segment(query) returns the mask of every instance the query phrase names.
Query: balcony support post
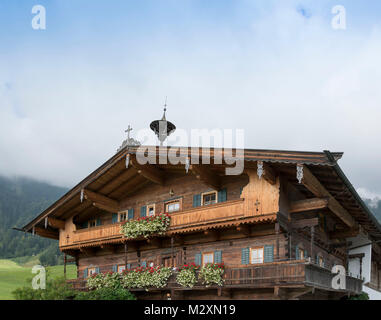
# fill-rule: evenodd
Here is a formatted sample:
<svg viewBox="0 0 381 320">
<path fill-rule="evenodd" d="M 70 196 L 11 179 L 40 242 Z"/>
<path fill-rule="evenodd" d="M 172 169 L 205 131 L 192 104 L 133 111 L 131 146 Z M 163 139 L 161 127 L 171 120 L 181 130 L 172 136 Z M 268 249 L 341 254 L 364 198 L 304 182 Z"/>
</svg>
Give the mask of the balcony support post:
<svg viewBox="0 0 381 320">
<path fill-rule="evenodd" d="M 275 225 L 276 241 L 276 261 L 279 261 L 279 238 L 280 228 L 279 223 L 276 223 Z"/>
<path fill-rule="evenodd" d="M 311 226 L 311 248 L 310 253 L 312 261 L 313 261 L 314 257 L 313 252 L 314 239 L 315 227 L 313 226 Z"/>
<path fill-rule="evenodd" d="M 66 281 L 66 269 L 67 257 L 66 253 L 64 253 L 64 278 Z"/>
<path fill-rule="evenodd" d="M 171 240 L 171 266 L 174 267 L 174 238 L 172 235 Z"/>
<path fill-rule="evenodd" d="M 127 270 L 127 255 L 128 247 L 127 240 L 124 244 L 124 254 L 125 266 L 125 270 Z"/>
<path fill-rule="evenodd" d="M 183 250 L 183 262 L 182 260 L 183 265 L 185 265 L 187 260 L 186 257 L 186 248 L 184 245 Z"/>
</svg>

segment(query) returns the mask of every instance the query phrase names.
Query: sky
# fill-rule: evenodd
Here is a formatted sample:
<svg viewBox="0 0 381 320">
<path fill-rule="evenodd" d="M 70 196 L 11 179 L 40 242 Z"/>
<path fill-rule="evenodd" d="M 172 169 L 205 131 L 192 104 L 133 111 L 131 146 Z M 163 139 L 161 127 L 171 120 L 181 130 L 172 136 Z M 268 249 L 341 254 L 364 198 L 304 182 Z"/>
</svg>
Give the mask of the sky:
<svg viewBox="0 0 381 320">
<path fill-rule="evenodd" d="M 245 133 L 245 148 L 345 152 L 339 163 L 362 197 L 381 198 L 381 147 L 381 104 L 381 1 L 275 0 L 61 0 L 1 0 L 0 5 L 0 174 L 8 176 L 26 176 L 61 186 L 72 187 L 112 156 L 126 137 L 125 130 L 129 124 L 134 128 L 133 135 L 161 116 L 164 99 L 168 96 L 167 118 L 180 129 L 243 129 Z M 46 30 L 32 29 L 32 8 L 41 4 L 46 10 Z M 346 28 L 337 30 L 332 27 L 332 7 L 343 5 L 346 15 Z"/>
</svg>

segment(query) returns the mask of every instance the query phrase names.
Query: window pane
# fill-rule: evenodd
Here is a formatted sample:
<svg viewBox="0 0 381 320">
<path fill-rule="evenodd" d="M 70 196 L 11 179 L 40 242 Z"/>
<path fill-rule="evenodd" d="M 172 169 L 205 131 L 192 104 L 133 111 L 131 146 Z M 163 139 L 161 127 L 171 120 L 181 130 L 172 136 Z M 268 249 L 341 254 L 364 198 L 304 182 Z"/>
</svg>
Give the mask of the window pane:
<svg viewBox="0 0 381 320">
<path fill-rule="evenodd" d="M 121 273 L 125 270 L 125 266 L 118 266 L 118 272 Z"/>
<path fill-rule="evenodd" d="M 251 252 L 251 263 L 254 264 L 258 264 L 263 263 L 263 249 L 261 248 L 257 248 L 259 249 L 252 249 Z"/>
<path fill-rule="evenodd" d="M 209 254 L 204 254 L 203 257 L 203 263 L 204 265 L 208 263 L 213 263 L 213 259 L 214 257 L 213 253 L 207 253 Z"/>
</svg>

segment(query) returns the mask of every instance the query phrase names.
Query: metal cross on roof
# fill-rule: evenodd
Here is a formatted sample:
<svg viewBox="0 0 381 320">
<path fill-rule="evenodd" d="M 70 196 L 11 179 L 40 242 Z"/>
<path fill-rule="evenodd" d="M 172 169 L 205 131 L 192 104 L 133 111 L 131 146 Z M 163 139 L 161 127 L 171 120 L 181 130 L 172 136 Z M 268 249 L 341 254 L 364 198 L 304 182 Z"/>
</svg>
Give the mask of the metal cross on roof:
<svg viewBox="0 0 381 320">
<path fill-rule="evenodd" d="M 130 137 L 130 132 L 134 129 L 129 125 L 128 124 L 128 129 L 124 131 L 127 133 L 127 138 L 129 141 Z"/>
</svg>

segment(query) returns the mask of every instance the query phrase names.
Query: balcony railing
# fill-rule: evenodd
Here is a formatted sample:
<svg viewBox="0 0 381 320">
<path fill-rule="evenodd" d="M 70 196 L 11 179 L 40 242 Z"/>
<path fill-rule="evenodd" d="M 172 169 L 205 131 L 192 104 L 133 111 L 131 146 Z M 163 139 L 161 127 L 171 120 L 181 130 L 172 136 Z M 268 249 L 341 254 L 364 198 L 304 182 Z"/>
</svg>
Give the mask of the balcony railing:
<svg viewBox="0 0 381 320">
<path fill-rule="evenodd" d="M 283 287 L 312 287 L 323 290 L 335 291 L 332 285 L 332 280 L 335 275 L 328 270 L 319 266 L 303 261 L 284 261 L 259 265 L 247 266 L 227 267 L 223 276 L 224 280 L 223 288 L 237 289 L 250 288 L 271 288 L 276 286 Z M 360 294 L 362 290 L 363 281 L 359 279 L 348 276 L 346 276 L 346 290 L 337 290 L 352 294 Z M 173 289 L 178 290 L 190 290 L 190 288 L 183 288 L 176 282 L 177 270 L 171 276 L 166 287 L 161 289 L 151 288 L 148 291 L 167 290 Z M 75 289 L 84 289 L 86 281 L 82 279 L 67 281 L 73 284 Z M 208 288 L 199 281 L 193 286 L 193 290 L 201 290 Z M 132 289 L 130 291 L 143 291 L 146 289 Z M 209 289 L 215 289 L 221 287 L 215 286 L 210 286 Z"/>
<path fill-rule="evenodd" d="M 225 202 L 203 207 L 194 208 L 174 213 L 171 214 L 171 223 L 168 231 L 176 231 L 187 228 L 196 228 L 200 226 L 204 226 L 221 222 L 227 223 L 251 216 L 244 215 L 244 199 L 239 199 L 237 200 Z M 60 244 L 61 247 L 76 244 L 89 242 L 122 238 L 122 234 L 120 232 L 120 223 L 106 225 L 85 229 L 75 230 L 69 239 L 61 239 Z M 252 218 L 255 213 L 253 213 Z"/>
</svg>

